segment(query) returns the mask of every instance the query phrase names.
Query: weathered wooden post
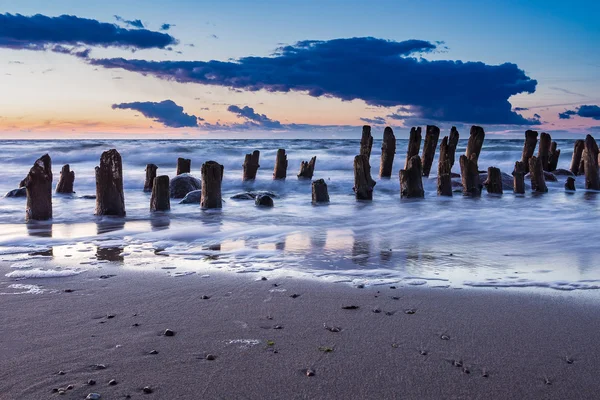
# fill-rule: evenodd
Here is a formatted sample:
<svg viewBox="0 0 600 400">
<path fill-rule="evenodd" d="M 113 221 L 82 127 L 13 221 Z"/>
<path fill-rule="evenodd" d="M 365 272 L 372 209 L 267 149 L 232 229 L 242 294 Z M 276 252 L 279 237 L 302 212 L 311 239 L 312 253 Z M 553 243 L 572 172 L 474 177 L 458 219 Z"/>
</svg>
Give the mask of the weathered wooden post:
<svg viewBox="0 0 600 400">
<path fill-rule="evenodd" d="M 401 193 L 401 198 L 424 198 L 424 191 L 422 181 L 422 170 L 421 159 L 417 154 L 408 160 L 408 164 L 405 169 L 401 169 L 399 173 Z"/>
<path fill-rule="evenodd" d="M 438 165 L 437 190 L 438 195 L 443 196 L 452 196 L 452 186 L 451 175 L 450 173 L 451 169 L 449 161 L 446 157 L 445 159 L 440 158 Z M 442 157 L 442 146 L 447 147 L 448 137 L 444 137 L 440 149 L 440 157 Z"/>
<path fill-rule="evenodd" d="M 568 177 L 567 178 L 565 184 L 565 189 L 569 191 L 576 191 L 575 184 L 575 178 L 570 176 Z"/>
<path fill-rule="evenodd" d="M 407 155 L 405 163 L 405 168 L 407 168 L 409 160 L 414 156 L 419 154 L 420 147 L 421 143 L 421 127 L 412 127 L 410 132 L 409 141 L 407 149 Z"/>
<path fill-rule="evenodd" d="M 425 138 L 421 160 L 422 162 L 422 172 L 424 177 L 429 177 L 430 172 L 433 161 L 435 154 L 439 138 L 440 130 L 437 126 L 431 125 L 427 125 L 426 130 Z"/>
<path fill-rule="evenodd" d="M 525 184 L 524 180 L 525 172 L 525 167 L 523 161 L 517 161 L 514 168 L 513 175 L 513 186 L 514 184 L 513 190 L 515 194 L 525 194 Z"/>
<path fill-rule="evenodd" d="M 170 180 L 168 176 L 164 175 L 162 176 L 158 176 L 154 178 L 154 182 L 152 186 L 152 192 L 151 196 L 150 207 L 151 211 L 166 211 L 170 210 L 170 191 L 169 186 Z"/>
<path fill-rule="evenodd" d="M 459 134 L 456 128 L 453 126 L 450 133 L 450 136 L 445 136 L 442 141 L 440 145 L 440 155 L 438 163 L 438 170 L 444 161 L 447 161 L 449 165 L 449 169 L 448 173 L 450 173 L 455 161 L 455 153 L 459 138 Z"/>
<path fill-rule="evenodd" d="M 533 155 L 537 144 L 538 132 L 531 130 L 527 130 L 525 133 L 525 140 L 522 153 L 522 157 L 521 161 L 524 167 L 525 175 L 529 170 L 529 160 Z"/>
<path fill-rule="evenodd" d="M 570 171 L 577 176 L 580 172 L 580 165 L 585 144 L 584 140 L 576 140 L 574 144 L 574 148 L 570 167 Z"/>
<path fill-rule="evenodd" d="M 529 172 L 531 181 L 532 191 L 539 193 L 544 193 L 548 191 L 545 181 L 545 178 L 541 160 L 537 157 L 533 156 L 529 160 Z"/>
<path fill-rule="evenodd" d="M 357 155 L 354 160 L 354 189 L 357 200 L 372 200 L 373 194 L 373 189 L 376 184 L 376 182 L 371 178 L 369 161 L 367 156 L 363 154 L 364 155 Z"/>
<path fill-rule="evenodd" d="M 391 127 L 386 127 L 384 130 L 382 145 L 382 152 L 381 156 L 379 176 L 382 178 L 390 178 L 392 174 L 393 163 L 396 150 L 396 138 Z"/>
<path fill-rule="evenodd" d="M 215 161 L 208 161 L 201 165 L 201 171 L 202 185 L 201 192 L 201 207 L 205 209 L 218 208 L 222 208 L 222 198 L 221 185 L 224 171 L 224 167 Z"/>
<path fill-rule="evenodd" d="M 316 162 L 316 156 L 313 156 L 309 162 L 303 161 L 301 163 L 300 170 L 297 176 L 300 179 L 312 179 Z"/>
<path fill-rule="evenodd" d="M 312 182 L 312 203 L 328 203 L 330 200 L 328 192 L 328 188 L 326 183 L 324 179 L 320 179 Z"/>
<path fill-rule="evenodd" d="M 56 193 L 70 194 L 75 192 L 73 190 L 75 175 L 74 171 L 71 171 L 69 164 L 65 164 L 62 168 L 57 186 L 56 187 Z"/>
<path fill-rule="evenodd" d="M 538 151 L 538 158 L 541 162 L 544 171 L 549 171 L 549 164 L 551 145 L 551 136 L 543 131 L 540 135 L 540 139 Z"/>
<path fill-rule="evenodd" d="M 475 155 L 474 161 L 478 164 L 478 159 L 481 151 L 485 136 L 485 133 L 483 127 L 473 125 L 470 130 L 470 135 L 467 146 L 465 156 L 466 154 L 467 159 L 472 159 L 471 155 Z"/>
<path fill-rule="evenodd" d="M 35 220 L 48 220 L 52 218 L 52 181 L 51 160 L 50 155 L 46 154 L 35 161 L 26 178 L 22 181 L 22 185 L 26 188 L 27 201 L 26 210 L 26 221 Z"/>
<path fill-rule="evenodd" d="M 560 149 L 557 149 L 557 142 L 552 142 L 550 150 L 548 167 L 548 171 L 551 172 L 555 171 L 557 168 L 559 158 L 561 153 Z"/>
<path fill-rule="evenodd" d="M 158 167 L 154 164 L 147 164 L 146 169 L 145 168 L 146 175 L 144 187 L 144 192 L 152 192 L 154 181 L 157 175 L 157 171 Z"/>
<path fill-rule="evenodd" d="M 585 188 L 592 190 L 600 190 L 600 180 L 598 168 L 598 160 L 599 150 L 596 141 L 591 135 L 587 135 L 585 141 L 585 148 L 583 154 L 583 158 L 585 177 Z"/>
<path fill-rule="evenodd" d="M 463 155 L 460 156 L 459 161 L 461 172 L 461 176 L 463 188 L 463 194 L 467 196 L 471 196 L 475 197 L 480 196 L 482 187 L 479 180 L 479 176 L 477 158 L 477 154 L 474 150 L 470 153 L 470 157 Z M 471 136 L 473 138 L 473 132 Z"/>
<path fill-rule="evenodd" d="M 372 150 L 373 138 L 371 134 L 371 127 L 368 125 L 364 125 L 362 129 L 362 135 L 360 145 L 360 155 L 366 155 L 368 160 L 370 160 L 371 150 Z"/>
<path fill-rule="evenodd" d="M 486 180 L 484 184 L 486 187 L 488 193 L 493 194 L 503 194 L 502 177 L 500 169 L 496 167 L 488 167 L 488 175 Z"/>
<path fill-rule="evenodd" d="M 286 178 L 287 172 L 288 162 L 286 153 L 285 149 L 278 149 L 276 157 L 275 168 L 274 167 L 273 180 L 282 180 Z"/>
<path fill-rule="evenodd" d="M 245 160 L 243 164 L 243 181 L 255 180 L 257 171 L 260 166 L 259 164 L 260 152 L 261 151 L 255 150 L 253 153 L 245 155 Z"/>
<path fill-rule="evenodd" d="M 102 153 L 99 166 L 95 167 L 96 181 L 96 207 L 95 214 L 99 216 L 105 215 L 118 216 L 126 216 L 123 186 L 122 161 L 119 153 L 115 148 Z"/>
<path fill-rule="evenodd" d="M 191 171 L 191 161 L 190 159 L 178 158 L 177 161 L 177 166 L 176 175 L 180 175 L 184 173 L 190 173 Z"/>
</svg>

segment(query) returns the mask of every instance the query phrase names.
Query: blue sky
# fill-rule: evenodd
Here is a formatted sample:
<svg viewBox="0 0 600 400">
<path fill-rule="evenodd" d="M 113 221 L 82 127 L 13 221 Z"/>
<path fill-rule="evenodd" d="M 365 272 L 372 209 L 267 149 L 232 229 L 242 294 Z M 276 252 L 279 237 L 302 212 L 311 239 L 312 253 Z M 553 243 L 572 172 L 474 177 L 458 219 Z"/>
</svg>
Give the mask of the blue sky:
<svg viewBox="0 0 600 400">
<path fill-rule="evenodd" d="M 439 75 L 431 76 L 441 64 L 432 64 L 428 71 L 393 65 L 399 74 L 415 74 L 391 83 L 390 91 L 410 90 L 383 104 L 382 96 L 389 100 L 389 92 L 339 85 L 326 88 L 323 95 L 312 96 L 299 90 L 307 86 L 306 77 L 291 83 L 291 91 L 272 90 L 282 83 L 289 84 L 290 77 L 279 76 L 268 82 L 247 67 L 238 72 L 263 88 L 257 91 L 231 84 L 233 76 L 215 85 L 200 81 L 176 82 L 175 75 L 142 74 L 137 66 L 124 69 L 91 62 L 76 56 L 47 51 L 0 49 L 4 63 L 0 62 L 0 84 L 5 88 L 0 95 L 0 136 L 124 135 L 180 135 L 259 134 L 288 134 L 298 137 L 360 131 L 361 119 L 382 120 L 401 132 L 408 131 L 411 124 L 465 125 L 481 123 L 491 132 L 514 134 L 532 126 L 510 115 L 521 115 L 524 120 L 537 120 L 533 128 L 564 134 L 581 134 L 600 124 L 594 113 L 580 112 L 578 107 L 600 105 L 600 4 L 588 1 L 505 1 L 501 2 L 483 1 L 254 1 L 102 1 L 18 1 L 0 1 L 0 13 L 53 16 L 65 14 L 115 24 L 125 29 L 139 29 L 122 22 L 140 20 L 146 30 L 168 34 L 180 42 L 171 49 L 133 49 L 112 46 L 104 48 L 83 43 L 83 48 L 90 48 L 92 59 L 145 60 L 162 70 L 165 61 L 230 62 L 225 68 L 235 67 L 233 60 L 253 56 L 260 57 L 261 67 L 272 67 L 271 55 L 280 45 L 319 39 L 329 49 L 332 40 L 369 37 L 401 43 L 413 39 L 434 44 L 435 50 L 401 55 L 408 58 L 442 61 L 482 62 L 492 74 L 481 83 L 493 99 L 495 76 L 505 74 L 490 67 L 511 63 L 535 84 L 533 91 L 502 95 L 490 107 L 508 100 L 513 108 L 529 108 L 525 110 L 503 112 L 492 118 L 489 113 L 469 113 L 479 102 L 473 87 L 466 91 L 465 112 L 452 111 L 452 99 L 439 98 L 439 107 L 432 107 L 440 94 L 426 85 L 407 85 L 410 81 L 439 79 L 440 85 L 457 78 L 442 68 Z M 356 69 L 343 72 L 345 81 L 372 81 L 382 87 L 395 70 L 382 71 L 383 62 L 373 64 L 380 70 Z M 198 117 L 197 124 L 170 123 L 155 113 L 165 109 L 166 100 L 176 104 L 165 113 L 181 111 L 182 117 Z M 388 118 L 402 107 L 409 109 L 404 119 Z M 254 115 L 231 112 L 233 108 L 252 108 Z M 118 105 L 144 103 L 145 115 L 141 110 Z M 469 80 L 454 82 L 453 90 L 472 84 Z M 346 41 L 339 50 L 355 48 L 356 42 Z M 322 67 L 322 78 L 336 77 Z M 571 118 L 558 118 L 565 111 L 571 111 Z M 304 57 L 308 59 L 320 51 L 310 50 Z M 173 25 L 166 31 L 160 29 L 164 23 Z M 431 103 L 419 97 L 435 97 Z M 498 78 L 505 87 L 511 82 Z M 154 104 L 158 111 L 146 112 Z M 213 71 L 216 64 L 205 64 Z"/>
</svg>

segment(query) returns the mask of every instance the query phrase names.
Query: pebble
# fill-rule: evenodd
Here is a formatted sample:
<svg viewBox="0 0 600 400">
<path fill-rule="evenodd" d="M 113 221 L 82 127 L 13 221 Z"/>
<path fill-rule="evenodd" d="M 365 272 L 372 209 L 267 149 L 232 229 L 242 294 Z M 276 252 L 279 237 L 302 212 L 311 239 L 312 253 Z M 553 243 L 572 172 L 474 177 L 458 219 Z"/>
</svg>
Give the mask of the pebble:
<svg viewBox="0 0 600 400">
<path fill-rule="evenodd" d="M 67 386 L 66 389 L 67 390 L 72 390 L 74 387 L 75 386 L 71 384 Z"/>
<path fill-rule="evenodd" d="M 355 287 L 359 289 L 364 289 L 365 285 L 363 284 L 359 284 Z"/>
<path fill-rule="evenodd" d="M 267 281 L 267 278 L 265 277 L 261 277 L 261 279 L 259 280 L 263 281 Z"/>
<path fill-rule="evenodd" d="M 205 300 L 210 299 L 210 296 L 204 295 L 200 297 L 202 298 L 200 299 Z"/>
<path fill-rule="evenodd" d="M 390 289 L 396 289 L 396 286 L 390 286 Z"/>
<path fill-rule="evenodd" d="M 114 379 L 112 379 L 107 383 L 111 386 L 117 385 L 118 382 Z"/>
<path fill-rule="evenodd" d="M 158 351 L 157 350 L 153 350 L 149 352 L 149 354 L 154 355 L 158 354 Z"/>
<path fill-rule="evenodd" d="M 175 332 L 170 329 L 167 329 L 165 330 L 163 335 L 166 336 L 170 337 L 175 335 Z"/>
<path fill-rule="evenodd" d="M 359 306 L 353 305 L 350 305 L 346 306 L 342 306 L 342 309 L 349 310 L 354 310 L 359 309 Z"/>
<path fill-rule="evenodd" d="M 153 389 L 151 387 L 147 386 L 142 389 L 143 393 L 148 394 L 153 393 Z"/>
<path fill-rule="evenodd" d="M 106 365 L 102 364 L 96 364 L 92 365 L 92 368 L 98 370 L 103 370 L 107 368 Z"/>
<path fill-rule="evenodd" d="M 405 314 L 407 314 L 411 315 L 416 313 L 416 310 L 414 309 L 407 309 L 406 311 L 405 309 Z"/>
<path fill-rule="evenodd" d="M 371 311 L 374 313 L 381 313 L 381 309 L 377 308 L 376 308 Z"/>
<path fill-rule="evenodd" d="M 443 334 L 439 337 L 443 340 L 450 340 L 450 339 L 449 335 L 445 334 Z"/>
<path fill-rule="evenodd" d="M 307 369 L 306 372 L 306 376 L 310 377 L 315 375 L 315 371 L 311 369 Z"/>
<path fill-rule="evenodd" d="M 135 323 L 131 326 L 138 327 L 140 326 L 139 323 Z"/>
<path fill-rule="evenodd" d="M 66 394 L 66 390 L 62 389 L 59 389 L 58 392 L 59 395 L 63 395 Z"/>
<path fill-rule="evenodd" d="M 428 354 L 426 350 L 421 350 L 420 353 L 421 355 L 426 356 Z"/>
<path fill-rule="evenodd" d="M 86 400 L 99 400 L 101 399 L 101 395 L 97 393 L 89 393 L 87 397 L 86 396 Z"/>
<path fill-rule="evenodd" d="M 281 325 L 276 325 L 272 328 L 278 330 L 283 329 L 283 326 Z"/>
<path fill-rule="evenodd" d="M 60 375 L 65 375 L 65 372 L 61 370 L 60 372 L 59 370 L 57 374 Z"/>
<path fill-rule="evenodd" d="M 206 360 L 213 361 L 216 359 L 216 356 L 212 354 L 207 354 L 206 356 Z"/>
<path fill-rule="evenodd" d="M 293 294 L 291 295 L 290 296 L 290 297 L 295 299 L 296 298 L 300 296 L 299 294 Z"/>
<path fill-rule="evenodd" d="M 92 386 L 96 384 L 96 381 L 92 379 L 88 380 L 87 384 L 90 386 Z"/>
<path fill-rule="evenodd" d="M 72 289 L 65 289 L 64 292 L 67 293 L 71 293 L 75 291 Z"/>
<path fill-rule="evenodd" d="M 107 319 L 111 319 L 115 317 L 115 315 L 113 314 L 108 314 L 107 317 Z"/>
</svg>

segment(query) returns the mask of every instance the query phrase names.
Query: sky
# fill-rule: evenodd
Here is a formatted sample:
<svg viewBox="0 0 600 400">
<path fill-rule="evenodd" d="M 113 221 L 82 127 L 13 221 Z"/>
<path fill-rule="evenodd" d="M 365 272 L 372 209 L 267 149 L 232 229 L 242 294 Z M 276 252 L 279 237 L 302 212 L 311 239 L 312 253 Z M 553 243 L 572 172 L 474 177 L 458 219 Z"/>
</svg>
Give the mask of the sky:
<svg viewBox="0 0 600 400">
<path fill-rule="evenodd" d="M 406 137 L 411 126 L 433 124 L 447 130 L 453 125 L 466 132 L 471 124 L 482 125 L 489 133 L 521 138 L 526 129 L 550 132 L 555 137 L 574 137 L 600 130 L 600 3 L 589 1 L 402 1 L 309 0 L 291 1 L 106 0 L 102 1 L 58 0 L 0 0 L 0 138 L 58 138 L 147 137 L 152 138 L 253 137 L 312 138 L 359 137 L 363 123 L 371 125 L 376 132 L 392 125 L 398 137 Z"/>
</svg>

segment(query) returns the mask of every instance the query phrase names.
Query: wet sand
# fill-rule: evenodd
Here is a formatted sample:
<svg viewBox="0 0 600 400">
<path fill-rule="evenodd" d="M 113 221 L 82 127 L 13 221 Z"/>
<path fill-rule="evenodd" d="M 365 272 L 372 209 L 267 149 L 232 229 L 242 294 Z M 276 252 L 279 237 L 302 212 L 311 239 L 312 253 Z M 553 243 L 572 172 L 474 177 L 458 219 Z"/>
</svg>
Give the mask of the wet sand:
<svg viewBox="0 0 600 400">
<path fill-rule="evenodd" d="M 193 275 L 174 279 L 153 273 L 120 272 L 107 279 L 100 279 L 101 271 L 90 271 L 79 276 L 55 279 L 29 279 L 18 283 L 39 284 L 55 292 L 0 296 L 0 399 L 84 398 L 90 393 L 100 393 L 103 399 L 138 398 L 173 399 L 447 399 L 493 399 L 574 399 L 595 398 L 600 390 L 600 348 L 598 341 L 600 314 L 595 301 L 579 301 L 575 295 L 551 295 L 546 291 L 519 293 L 498 290 L 446 289 L 379 286 L 360 289 L 343 284 L 316 283 L 283 276 L 262 281 L 259 275 L 211 274 L 209 278 Z M 61 396 L 52 390 L 74 385 Z M 0 292 L 10 291 L 4 278 Z M 166 328 L 176 333 L 165 337 Z"/>
</svg>

